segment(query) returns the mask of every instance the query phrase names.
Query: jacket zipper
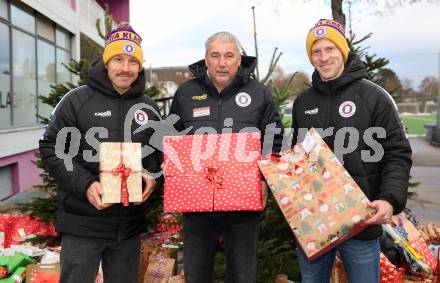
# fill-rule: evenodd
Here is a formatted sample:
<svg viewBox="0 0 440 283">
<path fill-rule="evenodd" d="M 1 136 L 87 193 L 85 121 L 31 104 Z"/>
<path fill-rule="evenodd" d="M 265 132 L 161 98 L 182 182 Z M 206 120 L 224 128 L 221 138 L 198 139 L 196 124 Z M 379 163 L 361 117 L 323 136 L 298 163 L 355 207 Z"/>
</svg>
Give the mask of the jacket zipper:
<svg viewBox="0 0 440 283">
<path fill-rule="evenodd" d="M 222 123 L 221 119 L 222 115 L 222 100 L 221 96 L 219 96 L 218 105 L 218 111 L 217 128 L 217 133 L 220 134 L 221 132 L 221 127 Z"/>
<path fill-rule="evenodd" d="M 120 141 L 123 142 L 124 142 L 124 123 L 125 119 L 123 116 L 125 100 L 122 94 L 120 97 L 119 109 L 120 123 L 120 130 L 121 128 L 120 135 Z M 121 234 L 120 223 L 121 219 L 122 209 L 121 205 L 118 205 L 117 227 L 117 241 L 120 242 L 121 240 Z"/>
</svg>

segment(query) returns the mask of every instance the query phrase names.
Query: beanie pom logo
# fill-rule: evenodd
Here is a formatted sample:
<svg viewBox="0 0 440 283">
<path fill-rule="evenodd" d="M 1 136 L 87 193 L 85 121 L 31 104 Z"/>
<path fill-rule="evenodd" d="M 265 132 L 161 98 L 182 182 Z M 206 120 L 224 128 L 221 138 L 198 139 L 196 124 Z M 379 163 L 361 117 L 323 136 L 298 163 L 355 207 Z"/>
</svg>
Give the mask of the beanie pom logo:
<svg viewBox="0 0 440 283">
<path fill-rule="evenodd" d="M 125 54 L 129 55 L 133 55 L 135 52 L 135 47 L 131 42 L 127 42 L 127 43 L 123 45 L 123 50 Z"/>
<path fill-rule="evenodd" d="M 321 38 L 325 36 L 327 32 L 327 30 L 326 29 L 322 27 L 319 27 L 315 29 L 314 34 L 316 37 Z"/>
</svg>

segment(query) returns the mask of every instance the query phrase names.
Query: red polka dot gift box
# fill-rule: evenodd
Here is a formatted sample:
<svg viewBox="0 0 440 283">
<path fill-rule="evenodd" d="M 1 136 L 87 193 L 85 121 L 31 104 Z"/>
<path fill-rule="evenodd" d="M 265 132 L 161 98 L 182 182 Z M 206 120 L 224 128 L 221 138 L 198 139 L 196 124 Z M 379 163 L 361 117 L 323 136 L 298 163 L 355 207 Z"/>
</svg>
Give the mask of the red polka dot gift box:
<svg viewBox="0 0 440 283">
<path fill-rule="evenodd" d="M 164 195 L 164 212 L 202 212 L 225 211 L 263 211 L 263 199 L 261 187 L 261 177 L 257 162 L 261 157 L 261 149 L 260 134 L 255 132 L 247 133 L 233 133 L 178 136 L 165 136 L 163 141 L 164 161 L 163 169 L 165 178 Z"/>
</svg>

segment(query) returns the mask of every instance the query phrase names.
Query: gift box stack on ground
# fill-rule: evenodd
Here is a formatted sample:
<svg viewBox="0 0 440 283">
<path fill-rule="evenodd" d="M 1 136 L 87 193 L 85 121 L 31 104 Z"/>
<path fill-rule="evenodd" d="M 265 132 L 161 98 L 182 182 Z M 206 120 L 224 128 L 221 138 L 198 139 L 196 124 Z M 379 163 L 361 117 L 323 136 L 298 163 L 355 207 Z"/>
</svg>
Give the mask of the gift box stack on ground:
<svg viewBox="0 0 440 283">
<path fill-rule="evenodd" d="M 428 225 L 416 225 L 408 219 L 415 221 L 415 217 L 403 213 L 393 217 L 392 224 L 383 225 L 385 233 L 392 241 L 397 250 L 397 254 L 401 255 L 397 260 L 393 256 L 393 262 L 387 259 L 386 254 L 388 252 L 381 253 L 380 270 L 380 283 L 440 283 L 440 265 L 438 261 L 438 237 L 436 232 L 440 226 L 436 225 L 430 224 L 428 230 Z M 333 268 L 332 275 L 332 283 L 348 283 L 347 278 L 341 261 L 337 260 Z"/>
</svg>

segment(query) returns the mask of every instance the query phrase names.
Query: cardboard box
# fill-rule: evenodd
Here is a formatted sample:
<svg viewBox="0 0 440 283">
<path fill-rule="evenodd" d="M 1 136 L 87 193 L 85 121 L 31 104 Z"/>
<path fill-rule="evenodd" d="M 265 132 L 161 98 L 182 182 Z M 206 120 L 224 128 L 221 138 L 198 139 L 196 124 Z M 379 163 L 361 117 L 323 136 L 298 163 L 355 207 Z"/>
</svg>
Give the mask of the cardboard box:
<svg viewBox="0 0 440 283">
<path fill-rule="evenodd" d="M 122 203 L 125 207 L 131 202 L 142 202 L 142 179 L 141 172 L 142 168 L 141 143 L 109 143 L 105 142 L 100 144 L 100 180 L 104 193 L 102 199 L 103 203 Z"/>
<path fill-rule="evenodd" d="M 263 198 L 261 188 L 261 177 L 257 162 L 261 157 L 261 151 L 260 134 L 255 132 L 249 133 L 217 134 L 178 136 L 164 136 L 164 170 L 165 174 L 164 205 L 165 212 L 201 212 L 224 211 L 259 211 L 263 209 Z"/>
</svg>

